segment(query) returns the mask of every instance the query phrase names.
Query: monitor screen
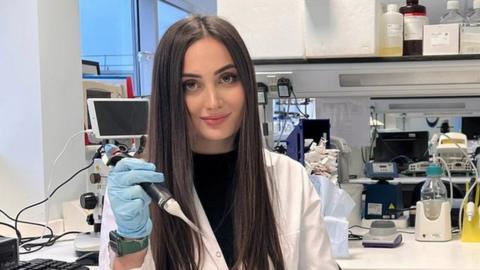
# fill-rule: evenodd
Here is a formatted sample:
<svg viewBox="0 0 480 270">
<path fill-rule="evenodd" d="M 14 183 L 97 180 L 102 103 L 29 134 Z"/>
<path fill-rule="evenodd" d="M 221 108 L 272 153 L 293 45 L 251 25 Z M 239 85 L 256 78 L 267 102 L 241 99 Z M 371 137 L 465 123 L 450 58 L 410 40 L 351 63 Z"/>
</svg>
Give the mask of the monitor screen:
<svg viewBox="0 0 480 270">
<path fill-rule="evenodd" d="M 471 140 L 478 139 L 480 136 L 480 117 L 462 117 L 462 124 L 461 129 L 463 134 L 464 133 L 470 141 Z"/>
<path fill-rule="evenodd" d="M 138 137 L 147 133 L 148 117 L 148 100 L 144 99 L 89 99 L 89 109 L 91 115 L 92 127 L 97 138 L 127 138 Z M 94 109 L 90 111 L 92 104 Z"/>
<path fill-rule="evenodd" d="M 376 139 L 376 144 L 374 150 L 374 161 L 379 162 L 396 162 L 399 170 L 400 171 L 408 169 L 408 164 L 421 161 L 429 161 L 428 145 L 429 135 L 428 131 L 413 131 L 411 132 L 379 132 Z"/>
</svg>

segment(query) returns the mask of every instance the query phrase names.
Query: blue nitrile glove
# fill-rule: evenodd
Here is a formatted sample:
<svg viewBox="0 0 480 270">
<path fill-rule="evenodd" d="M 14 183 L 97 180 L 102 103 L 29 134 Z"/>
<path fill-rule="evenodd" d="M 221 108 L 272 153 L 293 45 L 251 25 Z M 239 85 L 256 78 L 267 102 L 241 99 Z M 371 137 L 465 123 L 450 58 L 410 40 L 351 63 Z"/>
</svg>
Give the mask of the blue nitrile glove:
<svg viewBox="0 0 480 270">
<path fill-rule="evenodd" d="M 155 165 L 144 161 L 140 159 L 130 158 L 124 158 L 118 162 L 114 168 L 110 172 L 108 179 L 108 194 L 111 206 L 117 225 L 117 233 L 123 237 L 132 238 L 139 238 L 147 236 L 151 233 L 152 225 L 149 214 L 149 205 L 151 200 L 139 184 L 145 182 L 160 183 L 164 181 L 163 173 L 155 172 Z"/>
</svg>

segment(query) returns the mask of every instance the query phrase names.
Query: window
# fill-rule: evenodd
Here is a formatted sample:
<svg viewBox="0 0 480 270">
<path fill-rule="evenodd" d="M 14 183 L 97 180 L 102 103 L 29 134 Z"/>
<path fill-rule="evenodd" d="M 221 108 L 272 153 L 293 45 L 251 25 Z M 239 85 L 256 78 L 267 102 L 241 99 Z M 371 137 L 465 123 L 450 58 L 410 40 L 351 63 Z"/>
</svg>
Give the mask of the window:
<svg viewBox="0 0 480 270">
<path fill-rule="evenodd" d="M 134 75 L 135 63 L 133 44 L 134 46 L 132 0 L 98 0 L 94 1 L 88 0 L 79 0 L 80 14 L 81 40 L 82 60 L 88 60 L 95 61 L 100 63 L 100 69 L 102 74 L 111 74 Z"/>
<path fill-rule="evenodd" d="M 158 27 L 158 37 L 161 38 L 168 28 L 169 27 L 175 22 L 179 20 L 188 16 L 190 14 L 185 11 L 171 5 L 167 3 L 160 1 L 159 1 L 157 5 Z"/>
</svg>

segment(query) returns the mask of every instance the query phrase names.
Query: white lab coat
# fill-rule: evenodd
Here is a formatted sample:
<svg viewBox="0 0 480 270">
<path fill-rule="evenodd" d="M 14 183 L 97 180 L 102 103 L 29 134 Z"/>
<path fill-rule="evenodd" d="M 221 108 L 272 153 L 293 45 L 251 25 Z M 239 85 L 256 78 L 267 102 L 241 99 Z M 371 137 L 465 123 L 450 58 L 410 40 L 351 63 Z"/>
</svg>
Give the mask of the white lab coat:
<svg viewBox="0 0 480 270">
<path fill-rule="evenodd" d="M 274 178 L 277 202 L 272 204 L 277 222 L 279 236 L 285 264 L 288 270 L 305 270 L 316 269 L 329 270 L 338 269 L 336 264 L 331 254 L 330 244 L 321 213 L 320 198 L 310 181 L 306 171 L 301 164 L 285 156 L 265 150 L 265 159 L 267 170 Z M 216 269 L 221 270 L 227 270 L 228 268 L 221 251 L 200 201 L 195 193 L 194 201 L 198 214 L 201 231 L 206 235 L 203 239 L 205 255 L 201 269 L 210 270 Z M 99 261 L 101 270 L 110 269 L 111 261 L 115 255 L 108 247 L 108 232 L 117 229 L 108 198 L 106 198 L 103 211 L 100 256 Z M 151 270 L 155 269 L 150 249 L 147 253 L 143 266 L 139 269 Z"/>
</svg>

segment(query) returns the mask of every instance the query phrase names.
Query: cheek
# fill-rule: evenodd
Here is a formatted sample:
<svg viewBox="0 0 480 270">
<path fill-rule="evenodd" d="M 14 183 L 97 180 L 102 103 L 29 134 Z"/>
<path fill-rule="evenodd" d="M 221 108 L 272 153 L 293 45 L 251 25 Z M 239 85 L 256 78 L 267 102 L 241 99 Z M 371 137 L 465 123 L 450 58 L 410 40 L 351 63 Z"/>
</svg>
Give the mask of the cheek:
<svg viewBox="0 0 480 270">
<path fill-rule="evenodd" d="M 239 89 L 235 89 L 235 91 L 233 91 L 230 97 L 230 104 L 235 108 L 238 110 L 240 110 L 240 114 L 243 114 L 243 112 L 245 105 L 246 102 L 244 101 L 246 100 L 245 93 L 242 87 L 237 88 Z"/>
</svg>

